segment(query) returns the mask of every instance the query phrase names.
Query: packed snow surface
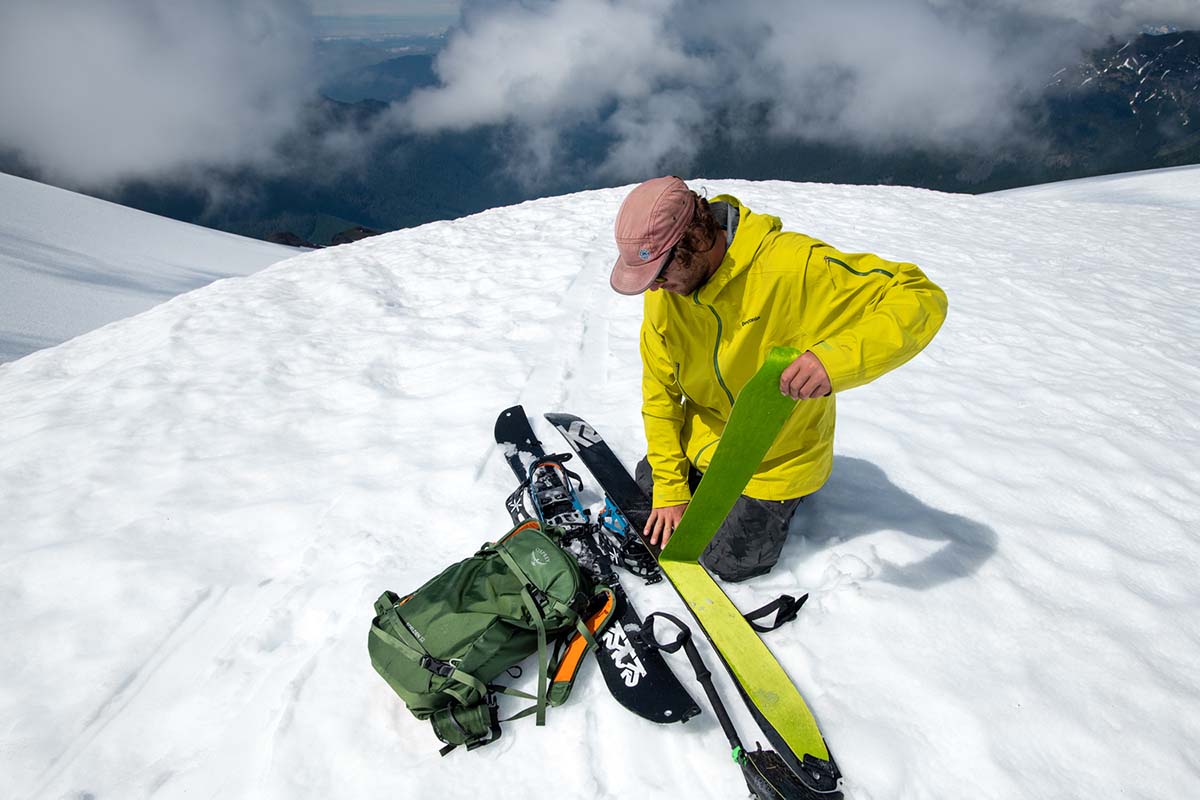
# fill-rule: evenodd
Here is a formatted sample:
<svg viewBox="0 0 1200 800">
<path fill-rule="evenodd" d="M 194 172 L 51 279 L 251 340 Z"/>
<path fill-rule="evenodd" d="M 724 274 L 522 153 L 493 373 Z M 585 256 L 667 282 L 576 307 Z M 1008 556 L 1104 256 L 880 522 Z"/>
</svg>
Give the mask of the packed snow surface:
<svg viewBox="0 0 1200 800">
<path fill-rule="evenodd" d="M 225 277 L 246 275 L 294 255 L 296 250 L 167 219 L 42 184 L 0 173 L 0 362 L 12 360 L 147 309 L 170 298 Z"/>
<path fill-rule="evenodd" d="M 1200 211 L 1200 166 L 1190 165 L 1064 181 L 990 193 L 992 197 L 999 197 L 1080 202 L 1123 203 L 1180 208 Z"/>
<path fill-rule="evenodd" d="M 371 666 L 365 648 L 373 601 L 384 588 L 407 592 L 509 528 L 503 500 L 515 484 L 491 437 L 497 412 L 523 402 L 548 447 L 561 446 L 540 413 L 565 409 L 593 422 L 629 466 L 643 453 L 637 341 L 642 302 L 609 291 L 612 220 L 626 188 L 528 202 L 294 258 L 246 278 L 222 281 L 0 368 L 0 591 L 4 646 L 0 653 L 0 770 L 10 798 L 743 798 L 746 790 L 711 712 L 682 726 L 654 726 L 612 701 L 594 664 L 587 665 L 573 696 L 541 729 L 522 719 L 491 747 L 441 758 L 428 724 L 414 720 Z M 1200 365 L 1197 361 L 1200 209 L 1173 196 L 1139 204 L 1031 196 L 957 196 L 913 189 L 695 180 L 693 188 L 734 193 L 748 205 L 841 248 L 918 262 L 950 295 L 950 317 L 930 348 L 902 369 L 842 396 L 832 479 L 800 509 L 779 567 L 728 592 L 746 610 L 784 593 L 812 592 L 799 620 L 765 638 L 814 709 L 853 799 L 1191 798 L 1200 782 Z M 637 608 L 687 614 L 669 587 L 627 580 Z M 724 672 L 716 681 L 746 741 L 760 739 Z M 679 675 L 703 699 L 683 658 L 670 656 Z"/>
</svg>

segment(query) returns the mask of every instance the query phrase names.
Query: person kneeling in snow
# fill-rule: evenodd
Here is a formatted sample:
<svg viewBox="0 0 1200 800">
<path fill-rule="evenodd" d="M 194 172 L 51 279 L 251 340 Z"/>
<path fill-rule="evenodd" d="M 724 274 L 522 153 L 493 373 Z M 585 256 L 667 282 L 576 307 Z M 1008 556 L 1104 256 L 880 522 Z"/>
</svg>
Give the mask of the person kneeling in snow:
<svg viewBox="0 0 1200 800">
<path fill-rule="evenodd" d="M 619 256 L 610 278 L 612 289 L 627 296 L 645 293 L 641 341 L 644 427 L 649 450 L 637 469 L 637 480 L 654 499 L 646 530 L 653 544 L 667 545 L 722 434 L 736 396 L 775 346 L 792 346 L 803 352 L 781 375 L 781 392 L 801 401 L 700 560 L 724 581 L 739 581 L 768 572 L 777 563 L 792 516 L 803 498 L 824 485 L 832 469 L 836 393 L 867 383 L 912 358 L 932 340 L 946 316 L 947 295 L 913 264 L 889 262 L 871 254 L 846 254 L 803 234 L 783 231 L 780 218 L 753 212 L 732 196 L 718 195 L 710 202 L 691 191 L 681 179 L 668 176 L 638 185 L 624 200 L 614 225 Z"/>
</svg>

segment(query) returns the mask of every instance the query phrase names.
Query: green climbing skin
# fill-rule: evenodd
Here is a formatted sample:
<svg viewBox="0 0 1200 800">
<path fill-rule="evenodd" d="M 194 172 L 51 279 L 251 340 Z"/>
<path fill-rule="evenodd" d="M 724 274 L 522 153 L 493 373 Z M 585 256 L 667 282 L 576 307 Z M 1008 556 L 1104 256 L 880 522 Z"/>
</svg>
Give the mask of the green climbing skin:
<svg viewBox="0 0 1200 800">
<path fill-rule="evenodd" d="M 794 348 L 774 348 L 754 377 L 743 387 L 735 403 L 720 442 L 701 483 L 659 559 L 661 567 L 696 618 L 761 718 L 782 739 L 801 763 L 807 755 L 826 762 L 832 759 L 812 714 L 797 689 L 773 655 L 698 560 L 767 453 L 797 402 L 779 391 L 781 372 L 801 354 Z"/>
</svg>

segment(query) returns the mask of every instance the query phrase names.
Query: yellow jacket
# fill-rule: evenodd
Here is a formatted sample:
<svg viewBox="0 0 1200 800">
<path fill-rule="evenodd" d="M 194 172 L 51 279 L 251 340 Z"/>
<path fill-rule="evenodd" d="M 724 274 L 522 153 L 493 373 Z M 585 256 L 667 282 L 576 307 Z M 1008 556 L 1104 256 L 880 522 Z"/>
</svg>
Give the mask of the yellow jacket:
<svg viewBox="0 0 1200 800">
<path fill-rule="evenodd" d="M 643 417 L 654 481 L 654 507 L 676 505 L 691 500 L 686 478 L 690 462 L 704 472 L 723 431 L 735 398 L 774 346 L 786 345 L 815 353 L 829 374 L 834 394 L 866 383 L 910 360 L 932 340 L 946 316 L 947 296 L 913 264 L 889 262 L 871 254 L 846 254 L 805 235 L 783 231 L 779 218 L 752 212 L 729 195 L 713 198 L 739 208 L 740 220 L 723 261 L 710 280 L 689 297 L 662 291 L 645 292 L 641 344 L 643 364 Z M 751 497 L 773 501 L 812 494 L 826 482 L 832 467 L 836 396 L 800 401 L 744 492 Z"/>
</svg>

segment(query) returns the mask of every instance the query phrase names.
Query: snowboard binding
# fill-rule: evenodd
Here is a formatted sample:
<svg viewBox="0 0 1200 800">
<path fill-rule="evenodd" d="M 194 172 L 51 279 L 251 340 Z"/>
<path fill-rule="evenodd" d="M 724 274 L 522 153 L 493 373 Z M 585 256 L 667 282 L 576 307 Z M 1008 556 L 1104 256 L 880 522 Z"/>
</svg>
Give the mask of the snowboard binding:
<svg viewBox="0 0 1200 800">
<path fill-rule="evenodd" d="M 601 546 L 612 560 L 631 573 L 644 579 L 647 584 L 660 582 L 663 576 L 656 560 L 647 548 L 637 539 L 637 535 L 625 518 L 610 499 L 606 498 L 606 506 L 599 516 L 600 531 L 598 537 Z"/>
<path fill-rule="evenodd" d="M 505 502 L 514 522 L 525 519 L 537 519 L 546 526 L 560 527 L 563 531 L 562 543 L 580 562 L 582 567 L 599 578 L 615 564 L 651 584 L 662 581 L 662 574 L 653 556 L 637 539 L 637 535 L 620 511 L 606 497 L 606 506 L 593 524 L 590 511 L 583 506 L 578 494 L 583 484 L 581 477 L 563 465 L 573 455 L 566 453 L 547 455 L 531 463 L 528 468 L 528 476 Z"/>
</svg>

